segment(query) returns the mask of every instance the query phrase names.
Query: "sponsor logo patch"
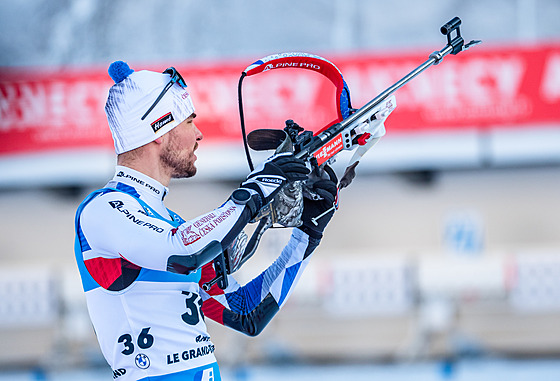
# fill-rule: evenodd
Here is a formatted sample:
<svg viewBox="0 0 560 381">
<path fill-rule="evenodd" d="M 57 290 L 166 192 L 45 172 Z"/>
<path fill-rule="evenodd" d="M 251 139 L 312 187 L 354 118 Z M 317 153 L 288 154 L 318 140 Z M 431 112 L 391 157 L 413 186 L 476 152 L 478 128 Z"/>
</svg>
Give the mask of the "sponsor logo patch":
<svg viewBox="0 0 560 381">
<path fill-rule="evenodd" d="M 274 69 L 288 67 L 297 67 L 310 69 L 319 71 L 320 69 L 321 71 L 321 66 L 313 63 L 305 62 L 295 61 L 293 62 L 282 62 L 274 64 L 268 64 L 264 67 L 263 72 L 265 72 Z"/>
<path fill-rule="evenodd" d="M 319 166 L 320 165 L 325 162 L 343 149 L 343 139 L 341 133 L 333 139 L 328 142 L 313 154 L 317 160 Z"/>
<path fill-rule="evenodd" d="M 151 126 L 154 132 L 155 133 L 167 124 L 173 122 L 174 120 L 173 116 L 171 112 L 170 112 L 155 121 L 151 123 Z"/>
<path fill-rule="evenodd" d="M 126 369 L 122 368 L 120 368 L 113 371 L 113 379 L 117 379 L 117 378 L 126 374 Z"/>
<path fill-rule="evenodd" d="M 124 214 L 129 220 L 138 225 L 145 227 L 158 233 L 163 233 L 165 229 L 143 220 L 130 213 L 129 210 L 124 208 L 124 202 L 118 200 L 113 201 L 108 202 L 111 207 Z M 147 213 L 137 210 L 144 215 Z"/>
<path fill-rule="evenodd" d="M 196 348 L 189 349 L 182 352 L 171 353 L 166 355 L 168 365 L 181 362 L 186 361 L 192 360 L 202 356 L 206 356 L 214 353 L 215 348 L 213 344 L 209 344 L 204 346 Z"/>
<path fill-rule="evenodd" d="M 110 201 L 109 203 L 112 207 L 116 209 L 119 209 L 125 204 L 121 201 Z"/>
<path fill-rule="evenodd" d="M 140 353 L 135 358 L 135 363 L 138 368 L 143 369 L 147 369 L 150 365 L 150 360 L 147 355 Z"/>
<path fill-rule="evenodd" d="M 162 193 L 158 189 L 146 182 L 131 175 L 127 174 L 122 171 L 118 171 L 120 172 L 115 176 L 126 178 L 131 180 L 139 184 L 144 186 L 152 191 L 157 194 L 158 194 Z M 156 131 L 155 129 L 154 132 Z"/>
<path fill-rule="evenodd" d="M 257 177 L 260 182 L 273 184 L 280 185 L 282 184 L 283 180 L 279 178 L 275 178 L 259 176 Z"/>
<path fill-rule="evenodd" d="M 192 224 L 185 229 L 185 230 L 181 231 L 181 237 L 184 245 L 187 246 L 195 242 L 201 238 L 201 236 L 197 233 L 192 230 L 193 229 Z"/>
<path fill-rule="evenodd" d="M 230 215 L 236 211 L 236 207 L 232 206 L 218 214 L 211 212 L 201 217 L 188 226 L 184 229 L 179 231 L 182 241 L 185 246 L 189 245 L 197 241 L 211 232 L 221 223 L 225 221 Z"/>
</svg>

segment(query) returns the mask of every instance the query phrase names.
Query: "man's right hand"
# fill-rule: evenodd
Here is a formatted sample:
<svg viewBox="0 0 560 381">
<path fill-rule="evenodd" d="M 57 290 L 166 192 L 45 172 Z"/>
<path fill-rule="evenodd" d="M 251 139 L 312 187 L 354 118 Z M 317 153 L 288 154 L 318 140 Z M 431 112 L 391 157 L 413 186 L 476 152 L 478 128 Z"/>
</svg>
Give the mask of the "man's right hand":
<svg viewBox="0 0 560 381">
<path fill-rule="evenodd" d="M 246 181 L 241 184 L 240 188 L 250 189 L 256 192 L 260 202 L 258 210 L 270 202 L 283 185 L 289 182 L 301 180 L 305 180 L 310 171 L 306 166 L 303 160 L 295 158 L 292 153 L 282 153 L 273 156 L 266 160 L 248 176 Z"/>
</svg>

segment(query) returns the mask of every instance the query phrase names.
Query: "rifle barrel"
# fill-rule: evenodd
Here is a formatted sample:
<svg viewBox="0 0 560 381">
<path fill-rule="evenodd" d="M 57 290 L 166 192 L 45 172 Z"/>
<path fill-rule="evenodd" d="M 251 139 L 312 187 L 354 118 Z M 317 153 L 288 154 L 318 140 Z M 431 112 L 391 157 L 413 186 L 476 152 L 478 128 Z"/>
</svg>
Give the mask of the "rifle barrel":
<svg viewBox="0 0 560 381">
<path fill-rule="evenodd" d="M 459 27 L 461 21 L 457 16 L 441 28 L 442 33 L 447 35 L 448 39 L 448 43 L 442 50 L 433 52 L 425 62 L 413 70 L 398 81 L 386 89 L 348 117 L 342 121 L 331 126 L 314 137 L 310 143 L 301 151 L 296 153 L 296 157 L 301 158 L 313 153 L 313 151 L 320 148 L 326 142 L 343 131 L 355 122 L 360 119 L 400 88 L 419 74 L 431 66 L 439 64 L 442 59 L 449 53 L 456 54 L 463 50 L 463 40 L 460 36 Z M 450 35 L 453 30 L 457 30 L 457 38 L 451 39 Z M 479 41 L 471 41 L 466 47 L 476 44 Z"/>
<path fill-rule="evenodd" d="M 349 125 L 366 114 L 372 109 L 383 101 L 404 85 L 426 69 L 442 60 L 444 56 L 451 52 L 453 48 L 451 45 L 446 45 L 446 47 L 440 51 L 432 53 L 429 59 L 402 78 L 394 84 L 385 90 L 354 113 L 340 123 L 340 130 L 342 130 Z"/>
</svg>

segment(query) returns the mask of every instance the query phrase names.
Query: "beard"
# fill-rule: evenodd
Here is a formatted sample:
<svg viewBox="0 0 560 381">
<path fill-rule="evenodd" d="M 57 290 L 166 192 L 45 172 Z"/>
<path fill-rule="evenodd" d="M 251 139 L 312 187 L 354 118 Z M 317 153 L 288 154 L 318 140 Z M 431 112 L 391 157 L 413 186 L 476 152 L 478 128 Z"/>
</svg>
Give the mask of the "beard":
<svg viewBox="0 0 560 381">
<path fill-rule="evenodd" d="M 160 163 L 170 171 L 172 178 L 187 178 L 192 177 L 196 174 L 197 170 L 195 166 L 194 151 L 198 147 L 198 143 L 195 143 L 193 150 L 189 152 L 187 157 L 181 154 L 183 152 L 183 148 L 178 143 L 172 134 L 169 143 L 160 155 Z"/>
</svg>

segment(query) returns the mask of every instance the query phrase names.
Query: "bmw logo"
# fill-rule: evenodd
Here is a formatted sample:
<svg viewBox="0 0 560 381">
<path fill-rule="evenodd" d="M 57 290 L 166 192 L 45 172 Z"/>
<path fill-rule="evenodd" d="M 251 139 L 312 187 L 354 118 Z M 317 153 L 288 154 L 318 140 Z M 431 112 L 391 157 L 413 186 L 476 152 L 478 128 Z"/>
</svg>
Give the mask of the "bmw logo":
<svg viewBox="0 0 560 381">
<path fill-rule="evenodd" d="M 147 369 L 150 365 L 150 361 L 147 355 L 140 353 L 135 358 L 135 363 L 138 368 L 143 369 Z"/>
</svg>

